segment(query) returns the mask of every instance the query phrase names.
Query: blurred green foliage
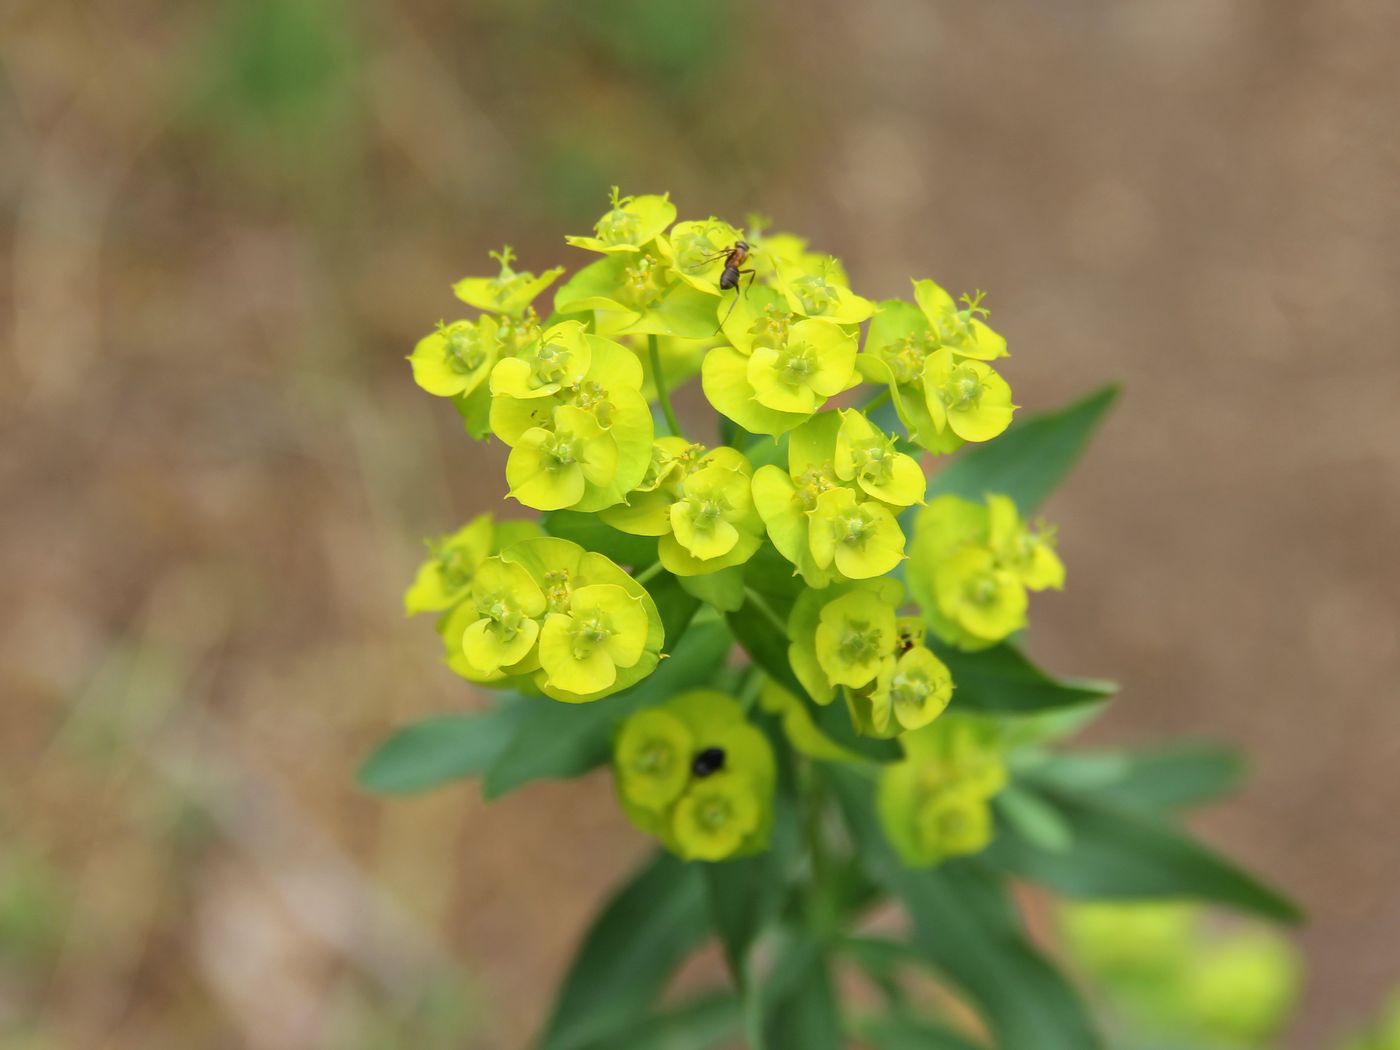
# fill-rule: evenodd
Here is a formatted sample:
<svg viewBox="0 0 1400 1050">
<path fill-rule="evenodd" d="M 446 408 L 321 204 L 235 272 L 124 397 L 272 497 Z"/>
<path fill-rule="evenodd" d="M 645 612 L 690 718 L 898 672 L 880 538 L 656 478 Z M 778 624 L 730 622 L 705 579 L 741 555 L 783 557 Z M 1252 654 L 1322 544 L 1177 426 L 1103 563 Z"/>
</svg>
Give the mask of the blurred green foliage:
<svg viewBox="0 0 1400 1050">
<path fill-rule="evenodd" d="M 1201 907 L 1183 902 L 1095 903 L 1062 906 L 1059 921 L 1070 956 L 1091 980 L 1118 1035 L 1114 1046 L 1129 1050 L 1253 1050 L 1271 1047 L 1297 1005 L 1302 975 L 1299 951 L 1286 937 L 1261 924 L 1233 922 L 1227 926 Z"/>
</svg>

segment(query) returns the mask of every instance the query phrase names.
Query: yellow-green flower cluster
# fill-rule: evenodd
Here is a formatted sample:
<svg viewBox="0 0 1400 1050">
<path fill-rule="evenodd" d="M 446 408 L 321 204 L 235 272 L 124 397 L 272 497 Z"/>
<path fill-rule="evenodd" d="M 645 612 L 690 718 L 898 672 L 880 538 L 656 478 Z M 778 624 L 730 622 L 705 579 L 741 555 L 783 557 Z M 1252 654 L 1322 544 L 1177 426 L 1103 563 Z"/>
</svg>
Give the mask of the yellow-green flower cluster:
<svg viewBox="0 0 1400 1050">
<path fill-rule="evenodd" d="M 897 411 L 915 441 L 933 451 L 952 451 L 965 442 L 989 441 L 1007 429 L 1015 409 L 1008 384 L 987 362 L 1007 355 L 1005 339 L 986 325 L 982 293 L 962 297 L 961 305 L 932 280 L 914 280 L 914 305 L 897 299 L 881 303 L 858 364 L 866 380 L 887 385 Z"/>
<path fill-rule="evenodd" d="M 746 456 L 725 445 L 712 450 L 668 435 L 655 441 L 647 473 L 629 496 L 627 504 L 605 509 L 599 517 L 621 531 L 636 535 L 657 537 L 660 562 L 668 571 L 681 576 L 703 575 L 746 562 L 762 544 L 763 524 L 753 503 L 751 466 Z"/>
<path fill-rule="evenodd" d="M 905 537 L 895 517 L 900 509 L 923 501 L 926 480 L 917 460 L 899 450 L 896 441 L 855 410 L 821 411 L 800 425 L 790 436 L 788 470 L 767 464 L 754 473 L 753 498 L 773 544 L 812 587 L 825 587 L 834 580 L 870 579 L 891 572 L 904 557 Z"/>
<path fill-rule="evenodd" d="M 409 358 L 416 383 L 430 394 L 453 398 L 475 436 L 484 436 L 489 395 L 486 381 L 500 358 L 519 352 L 535 341 L 539 334 L 539 318 L 531 303 L 565 271 L 561 266 L 537 275 L 513 270 L 514 252 L 508 247 L 490 254 L 501 266 L 497 276 L 463 278 L 452 287 L 458 299 L 483 312 L 476 319 L 439 322 L 435 330 L 419 340 Z"/>
<path fill-rule="evenodd" d="M 1055 531 L 1041 524 L 1034 529 L 1021 519 L 1013 501 L 1004 495 L 989 495 L 982 504 L 945 494 L 929 502 L 918 514 L 907 574 L 913 596 L 920 605 L 931 631 L 947 643 L 969 651 L 989 647 L 1026 626 L 1027 590 L 1062 589 L 1066 571 L 1055 549 Z"/>
<path fill-rule="evenodd" d="M 539 537 L 516 541 L 478 564 L 472 578 L 468 596 L 448 613 L 440 628 L 449 651 L 449 666 L 473 682 L 501 684 L 510 679 L 525 679 L 549 697 L 570 703 L 598 699 L 624 689 L 651 673 L 659 659 L 664 636 L 657 608 L 645 588 L 605 556 L 559 538 Z"/>
<path fill-rule="evenodd" d="M 642 371 L 638 357 L 617 342 L 589 333 L 579 321 L 566 321 L 551 326 L 521 352 L 498 361 L 490 376 L 490 429 L 512 449 L 505 469 L 511 497 L 538 510 L 574 509 L 587 512 L 617 505 L 643 480 L 649 466 L 654 435 L 652 413 L 641 393 Z"/>
<path fill-rule="evenodd" d="M 627 815 L 638 828 L 657 837 L 668 849 L 687 859 L 716 861 L 765 849 L 773 823 L 772 802 L 776 779 L 773 751 L 764 733 L 745 721 L 742 707 L 727 695 L 707 689 L 683 693 L 662 705 L 638 710 L 625 721 L 615 741 L 613 762 L 618 792 Z"/>
<path fill-rule="evenodd" d="M 897 580 L 885 579 L 836 583 L 824 590 L 807 590 L 798 597 L 789 620 L 789 663 L 808 695 L 819 704 L 830 704 L 839 692 L 843 695 L 857 730 L 868 736 L 890 737 L 927 726 L 941 715 L 952 697 L 954 685 L 949 669 L 923 644 L 924 626 L 921 620 L 896 614 L 904 592 Z"/>
<path fill-rule="evenodd" d="M 744 230 L 718 218 L 682 219 L 667 195 L 624 195 L 614 186 L 608 208 L 588 232 L 565 240 L 595 257 L 555 289 L 552 311 L 535 305 L 564 271 L 517 272 L 510 248 L 493 254 L 499 273 L 457 281 L 453 292 L 478 315 L 441 323 L 419 341 L 410 358 L 417 383 L 432 394 L 452 399 L 474 437 L 495 436 L 509 448 L 505 469 L 509 497 L 538 511 L 594 514 L 614 530 L 656 540 L 656 564 L 628 566 L 646 581 L 656 572 L 695 578 L 745 565 L 768 543 L 806 584 L 792 609 L 791 659 L 797 677 L 819 704 L 843 696 L 861 733 L 887 737 L 927 725 L 947 706 L 954 686 L 946 666 L 924 644 L 924 622 L 899 615 L 903 589 L 886 578 L 907 556 L 900 511 L 923 504 L 926 486 L 918 455 L 996 436 L 1012 418 L 1009 390 L 987 363 L 1005 355 L 1005 341 L 987 326 L 980 296 L 956 302 L 932 281 L 915 281 L 913 303 L 875 303 L 853 291 L 842 264 L 791 234 L 767 232 L 756 218 Z M 648 589 L 606 558 L 556 539 L 503 537 L 489 520 L 438 541 L 405 602 L 410 611 L 437 611 L 450 665 L 472 681 L 535 687 L 561 700 L 587 700 L 624 689 L 649 673 L 661 656 L 661 622 Z M 719 445 L 701 444 L 681 434 L 668 392 L 697 370 L 709 403 L 726 419 Z M 990 536 L 984 537 L 998 573 L 1012 573 L 1023 588 L 1044 577 L 1049 544 L 1024 530 Z M 930 601 L 925 610 L 931 629 L 971 645 L 1019 625 L 1020 614 L 977 616 Z M 867 411 L 831 403 L 865 381 L 886 385 L 908 435 L 890 434 Z M 731 596 L 741 577 L 729 572 L 721 589 L 687 581 L 689 593 Z M 758 434 L 785 441 L 786 467 L 758 443 Z M 929 581 L 952 578 L 941 554 Z M 970 555 L 957 551 L 953 568 L 971 573 Z"/>
<path fill-rule="evenodd" d="M 472 581 L 478 567 L 489 557 L 517 541 L 540 535 L 539 525 L 531 521 L 511 521 L 497 522 L 490 513 L 479 515 L 455 532 L 425 542 L 430 556 L 420 565 L 413 583 L 403 596 L 406 615 L 450 611 L 470 595 Z"/>
<path fill-rule="evenodd" d="M 910 866 L 932 866 L 949 857 L 978 853 L 991 842 L 994 827 L 989 801 L 1006 785 L 1007 775 L 995 726 L 967 716 L 950 716 L 923 729 L 904 735 L 905 760 L 882 768 L 877 797 L 877 807 L 885 834 L 903 861 Z"/>
</svg>

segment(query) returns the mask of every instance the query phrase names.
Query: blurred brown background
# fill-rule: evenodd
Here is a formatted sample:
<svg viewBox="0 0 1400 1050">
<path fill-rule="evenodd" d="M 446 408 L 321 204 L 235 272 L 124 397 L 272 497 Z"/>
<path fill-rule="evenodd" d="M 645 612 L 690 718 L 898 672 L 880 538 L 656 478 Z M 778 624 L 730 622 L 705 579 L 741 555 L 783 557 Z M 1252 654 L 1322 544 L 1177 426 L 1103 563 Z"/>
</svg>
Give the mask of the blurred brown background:
<svg viewBox="0 0 1400 1050">
<path fill-rule="evenodd" d="M 487 810 L 472 785 L 388 804 L 355 791 L 354 766 L 391 724 L 478 700 L 443 668 L 429 624 L 402 620 L 398 598 L 427 536 L 499 501 L 501 454 L 468 443 L 451 408 L 416 391 L 402 359 L 416 337 L 454 308 L 447 286 L 508 240 L 531 269 L 585 260 L 561 241 L 600 214 L 610 182 L 637 193 L 669 189 L 684 215 L 765 213 L 843 258 L 861 292 L 900 295 L 910 274 L 986 289 L 1015 355 L 1006 372 L 1027 409 L 1052 407 L 1109 378 L 1126 381 L 1125 401 L 1050 513 L 1061 525 L 1071 589 L 1036 601 L 1034 649 L 1055 670 L 1119 677 L 1125 693 L 1096 738 L 1223 737 L 1247 749 L 1255 774 L 1249 790 L 1205 820 L 1203 831 L 1304 900 L 1309 985 L 1289 1046 L 1326 1047 L 1400 983 L 1400 416 L 1400 64 L 1400 7 L 1382 0 L 1140 0 L 995 3 L 483 0 L 452 5 L 318 0 L 27 2 L 0 2 L 0 718 L 0 1048 L 28 1050 L 522 1046 L 589 910 L 645 845 L 615 810 L 605 778 L 532 788 Z"/>
</svg>

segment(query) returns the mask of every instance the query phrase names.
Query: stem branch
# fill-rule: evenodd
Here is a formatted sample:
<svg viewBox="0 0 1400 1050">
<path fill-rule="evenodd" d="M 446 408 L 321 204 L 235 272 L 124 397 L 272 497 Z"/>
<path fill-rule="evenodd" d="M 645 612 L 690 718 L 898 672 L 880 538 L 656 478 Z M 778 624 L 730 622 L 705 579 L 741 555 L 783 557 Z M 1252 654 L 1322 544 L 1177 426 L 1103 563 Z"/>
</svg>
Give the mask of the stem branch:
<svg viewBox="0 0 1400 1050">
<path fill-rule="evenodd" d="M 655 334 L 647 334 L 648 350 L 653 380 L 658 395 L 658 399 L 671 434 L 683 438 L 684 434 L 677 419 L 670 401 L 660 357 L 658 338 Z"/>
</svg>

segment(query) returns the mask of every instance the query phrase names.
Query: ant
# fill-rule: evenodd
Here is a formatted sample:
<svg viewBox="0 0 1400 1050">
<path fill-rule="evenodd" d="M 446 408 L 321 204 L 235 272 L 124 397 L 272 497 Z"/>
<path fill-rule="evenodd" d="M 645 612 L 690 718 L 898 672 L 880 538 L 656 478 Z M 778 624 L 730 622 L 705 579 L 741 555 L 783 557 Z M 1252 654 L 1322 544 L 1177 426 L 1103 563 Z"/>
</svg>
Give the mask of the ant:
<svg viewBox="0 0 1400 1050">
<path fill-rule="evenodd" d="M 757 272 L 754 268 L 743 268 L 744 263 L 748 261 L 751 250 L 750 244 L 742 240 L 737 240 L 731 247 L 720 250 L 702 260 L 705 265 L 723 258 L 724 266 L 718 282 L 721 292 L 738 288 L 742 275 L 749 274 L 749 284 L 743 291 L 745 295 L 752 284 Z M 736 290 L 736 297 L 717 328 L 715 334 L 719 333 L 737 305 L 739 295 Z"/>
</svg>

